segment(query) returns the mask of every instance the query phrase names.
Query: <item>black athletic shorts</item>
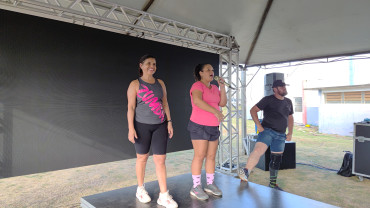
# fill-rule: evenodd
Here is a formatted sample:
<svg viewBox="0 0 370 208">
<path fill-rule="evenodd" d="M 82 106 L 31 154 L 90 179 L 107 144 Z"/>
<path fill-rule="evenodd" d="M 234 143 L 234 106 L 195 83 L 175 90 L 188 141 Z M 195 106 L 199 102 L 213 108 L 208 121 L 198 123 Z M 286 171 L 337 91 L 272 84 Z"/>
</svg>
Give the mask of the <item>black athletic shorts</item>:
<svg viewBox="0 0 370 208">
<path fill-rule="evenodd" d="M 166 154 L 168 138 L 169 138 L 167 126 L 167 122 L 163 122 L 162 124 L 148 124 L 140 123 L 136 121 L 134 121 L 134 123 L 135 129 L 138 137 L 139 138 L 135 139 L 135 144 L 134 144 L 136 151 L 137 154 L 147 154 L 149 151 L 151 146 L 153 154 L 158 155 L 164 155 Z"/>
<path fill-rule="evenodd" d="M 190 136 L 192 140 L 202 140 L 215 141 L 219 138 L 220 134 L 219 127 L 217 126 L 208 126 L 202 125 L 195 123 L 190 120 L 188 124 L 188 128 L 187 128 L 190 133 Z"/>
</svg>

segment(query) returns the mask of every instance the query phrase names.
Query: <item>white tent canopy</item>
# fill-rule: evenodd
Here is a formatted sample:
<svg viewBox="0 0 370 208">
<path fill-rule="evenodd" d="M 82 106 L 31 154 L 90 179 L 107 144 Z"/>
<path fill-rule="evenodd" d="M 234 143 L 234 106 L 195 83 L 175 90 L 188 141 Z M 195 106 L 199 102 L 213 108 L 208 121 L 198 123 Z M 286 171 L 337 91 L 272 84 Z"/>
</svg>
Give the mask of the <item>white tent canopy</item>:
<svg viewBox="0 0 370 208">
<path fill-rule="evenodd" d="M 370 1 L 366 0 L 304 0 L 274 0 L 268 13 L 254 49 L 251 53 L 248 65 L 256 65 L 314 58 L 356 54 L 370 52 L 370 11 Z M 147 12 L 209 30 L 229 35 L 235 36 L 240 46 L 240 62 L 245 63 L 259 24 L 267 4 L 268 0 L 232 0 L 228 1 L 222 0 L 155 0 Z M 147 4 L 148 0 L 108 0 L 112 2 L 140 10 Z"/>
<path fill-rule="evenodd" d="M 67 2 L 71 7 L 79 2 L 86 4 L 93 2 L 102 3 L 107 2 L 139 10 L 146 8 L 148 13 L 214 32 L 234 37 L 240 46 L 240 56 L 239 63 L 251 66 L 300 60 L 347 55 L 352 55 L 370 52 L 370 14 L 369 10 L 370 0 L 304 0 L 232 0 L 228 1 L 222 0 L 77 0 L 37 0 L 44 4 L 59 6 L 61 1 Z M 31 2 L 26 0 L 0 0 L 0 8 L 12 9 L 9 5 L 16 6 L 20 2 Z"/>
</svg>

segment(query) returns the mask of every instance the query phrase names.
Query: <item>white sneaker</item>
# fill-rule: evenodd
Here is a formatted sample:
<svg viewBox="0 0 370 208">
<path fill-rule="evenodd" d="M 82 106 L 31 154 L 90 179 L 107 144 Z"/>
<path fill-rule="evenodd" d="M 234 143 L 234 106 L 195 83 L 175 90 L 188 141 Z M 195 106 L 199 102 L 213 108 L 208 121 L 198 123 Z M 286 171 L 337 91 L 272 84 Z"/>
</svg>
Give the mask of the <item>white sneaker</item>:
<svg viewBox="0 0 370 208">
<path fill-rule="evenodd" d="M 178 206 L 178 204 L 174 201 L 172 197 L 169 193 L 169 191 L 166 191 L 168 192 L 162 194 L 161 192 L 159 195 L 159 197 L 157 201 L 157 204 L 161 205 L 167 208 L 177 208 Z"/>
<path fill-rule="evenodd" d="M 150 195 L 149 197 L 147 190 L 146 192 L 144 185 L 142 186 L 138 186 L 137 189 L 136 196 L 141 203 L 147 203 L 151 201 Z"/>
</svg>

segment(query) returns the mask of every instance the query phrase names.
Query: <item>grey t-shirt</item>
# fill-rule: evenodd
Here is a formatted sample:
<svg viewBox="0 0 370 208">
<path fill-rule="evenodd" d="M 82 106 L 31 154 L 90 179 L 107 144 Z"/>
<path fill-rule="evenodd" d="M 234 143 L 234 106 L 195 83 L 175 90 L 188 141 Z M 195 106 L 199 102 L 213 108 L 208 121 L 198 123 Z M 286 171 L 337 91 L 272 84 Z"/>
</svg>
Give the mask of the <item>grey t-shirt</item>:
<svg viewBox="0 0 370 208">
<path fill-rule="evenodd" d="M 256 104 L 259 109 L 263 111 L 264 117 L 261 125 L 265 128 L 270 128 L 276 131 L 281 133 L 285 133 L 288 125 L 288 117 L 294 113 L 293 111 L 293 107 L 292 102 L 289 98 L 284 97 L 284 99 L 283 100 L 277 99 L 274 95 L 270 95 L 263 98 Z"/>
<path fill-rule="evenodd" d="M 137 94 L 136 98 L 135 121 L 146 124 L 158 124 L 163 123 L 166 119 L 165 114 L 162 103 L 163 94 L 163 90 L 161 85 L 156 78 L 154 84 L 146 83 L 139 77 L 139 90 Z"/>
</svg>

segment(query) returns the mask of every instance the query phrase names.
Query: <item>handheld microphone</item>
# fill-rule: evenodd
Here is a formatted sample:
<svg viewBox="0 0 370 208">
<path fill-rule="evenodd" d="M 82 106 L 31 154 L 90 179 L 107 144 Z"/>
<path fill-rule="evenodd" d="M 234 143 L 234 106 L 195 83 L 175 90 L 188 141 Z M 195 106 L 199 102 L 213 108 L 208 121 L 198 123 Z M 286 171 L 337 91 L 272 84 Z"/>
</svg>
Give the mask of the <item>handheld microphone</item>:
<svg viewBox="0 0 370 208">
<path fill-rule="evenodd" d="M 220 83 L 224 84 L 231 89 L 235 90 L 235 88 L 233 87 L 228 83 L 220 81 Z M 217 81 L 221 80 L 220 79 L 220 77 L 216 76 L 213 78 Z"/>
</svg>

